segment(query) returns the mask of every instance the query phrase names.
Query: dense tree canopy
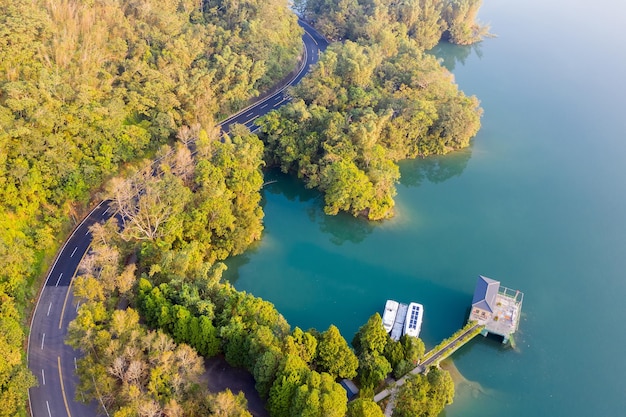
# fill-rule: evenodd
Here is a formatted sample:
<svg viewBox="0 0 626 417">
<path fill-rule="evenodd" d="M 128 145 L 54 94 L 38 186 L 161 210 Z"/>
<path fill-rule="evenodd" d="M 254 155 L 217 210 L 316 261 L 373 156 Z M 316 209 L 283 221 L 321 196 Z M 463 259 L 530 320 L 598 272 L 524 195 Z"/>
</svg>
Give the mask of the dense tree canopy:
<svg viewBox="0 0 626 417">
<path fill-rule="evenodd" d="M 372 400 L 362 398 L 358 398 L 350 403 L 348 406 L 348 411 L 346 417 L 383 417 L 384 414 L 380 407 Z"/>
<path fill-rule="evenodd" d="M 349 347 L 346 341 L 341 335 L 337 327 L 331 324 L 328 330 L 322 333 L 318 345 L 318 349 L 316 362 L 319 368 L 337 378 L 353 378 L 356 374 L 356 370 L 358 366 L 358 361 L 356 356 Z"/>
<path fill-rule="evenodd" d="M 124 164 L 153 154 L 160 145 L 174 139 L 180 127 L 200 125 L 205 129 L 211 128 L 215 120 L 231 113 L 293 70 L 301 49 L 301 31 L 285 0 L 265 0 L 238 3 L 225 14 L 219 5 L 189 0 L 99 0 L 84 2 L 73 0 L 0 0 L 0 172 L 0 296 L 5 334 L 0 334 L 0 340 L 21 351 L 24 336 L 9 330 L 14 322 L 23 322 L 24 307 L 37 292 L 30 283 L 41 271 L 43 258 L 57 247 L 56 237 L 69 228 L 69 219 L 82 215 L 90 193 Z M 171 193 L 168 202 L 184 203 L 170 197 L 181 189 L 181 180 L 169 177 L 169 182 L 149 183 L 142 201 L 152 209 L 133 213 L 132 225 L 126 233 L 152 241 L 170 234 L 180 225 L 181 217 L 171 217 L 167 204 L 155 205 L 156 188 L 162 187 Z M 0 413 L 23 415 L 27 387 L 35 381 L 26 370 L 23 358 L 16 362 L 9 354 L 8 369 L 0 371 Z M 244 201 L 245 190 L 239 190 L 233 209 L 248 213 L 252 204 L 258 212 L 243 219 L 252 227 L 259 215 L 258 201 Z M 242 249 L 249 237 L 258 238 L 258 233 L 232 240 L 231 248 L 213 244 L 217 259 Z M 223 225 L 218 233 L 228 234 L 228 216 L 221 212 Z M 156 220 L 158 224 L 145 229 L 146 221 Z"/>
<path fill-rule="evenodd" d="M 300 0 L 295 2 L 298 9 L 305 17 L 315 22 L 316 27 L 330 39 L 335 40 L 365 38 L 383 40 L 393 33 L 405 35 L 416 41 L 422 49 L 431 49 L 442 37 L 453 43 L 465 45 L 480 41 L 487 34 L 488 28 L 477 23 L 476 16 L 483 0 L 408 0 L 397 2 L 386 0 L 343 0 L 339 1 L 317 0 Z"/>
<path fill-rule="evenodd" d="M 480 127 L 481 110 L 477 98 L 464 96 L 453 82 L 453 78 L 434 57 L 425 53 L 417 42 L 406 36 L 389 33 L 389 38 L 359 39 L 334 44 L 329 47 L 316 67 L 298 86 L 292 89 L 293 102 L 265 116 L 260 122 L 266 147 L 266 162 L 279 166 L 283 172 L 291 172 L 304 180 L 307 187 L 316 187 L 325 193 L 325 213 L 330 214 L 345 211 L 374 220 L 393 216 L 395 185 L 399 178 L 398 160 L 447 153 L 467 146 Z"/>
<path fill-rule="evenodd" d="M 274 415 L 344 416 L 347 410 L 345 394 L 334 378 L 354 376 L 358 367 L 361 379 L 370 385 L 419 357 L 424 348 L 411 342 L 377 347 L 375 338 L 362 337 L 361 365 L 335 326 L 322 333 L 293 330 L 271 304 L 219 282 L 224 266 L 220 261 L 240 253 L 261 236 L 263 215 L 260 205 L 264 144 L 240 126 L 221 139 L 214 122 L 238 109 L 290 72 L 299 58 L 301 30 L 285 1 L 101 0 L 0 0 L 0 179 L 0 356 L 6 359 L 0 366 L 0 415 L 24 415 L 27 388 L 35 383 L 21 353 L 25 307 L 35 292 L 29 284 L 40 271 L 45 255 L 57 246 L 56 237 L 68 228 L 68 218 L 82 215 L 92 192 L 110 178 L 107 192 L 122 221 L 93 226 L 94 245 L 75 284 L 75 294 L 83 303 L 70 329 L 69 343 L 86 354 L 79 364 L 81 394 L 104 401 L 118 416 L 151 415 L 247 415 L 244 397 L 227 392 L 211 394 L 196 385 L 202 362 L 200 357 L 223 353 L 229 362 L 252 372 Z M 298 5 L 330 38 L 350 41 L 331 47 L 311 76 L 292 92 L 295 102 L 263 120 L 267 161 L 304 178 L 308 185 L 325 191 L 327 214 L 345 211 L 375 219 L 391 216 L 399 159 L 443 153 L 466 146 L 479 127 L 478 101 L 459 92 L 448 74 L 425 52 L 443 36 L 457 43 L 475 42 L 482 29 L 474 23 L 480 0 L 348 1 L 328 2 L 313 0 Z M 131 163 L 141 167 L 122 179 L 110 179 Z M 156 155 L 158 164 L 137 162 Z M 375 412 L 365 403 L 360 412 Z M 116 309 L 130 302 L 129 310 Z"/>
<path fill-rule="evenodd" d="M 159 163 L 150 165 L 129 178 L 112 181 L 110 193 L 121 219 L 92 227 L 94 238 L 93 250 L 84 260 L 75 287 L 75 296 L 82 301 L 79 317 L 71 324 L 70 343 L 83 349 L 89 369 L 81 371 L 85 399 L 95 398 L 94 392 L 109 398 L 107 406 L 123 415 L 135 415 L 149 405 L 159 412 L 174 404 L 188 414 L 203 410 L 210 415 L 245 415 L 245 401 L 228 393 L 192 395 L 183 390 L 171 388 L 170 376 L 151 373 L 147 387 L 134 389 L 147 395 L 129 402 L 124 397 L 128 383 L 100 375 L 97 383 L 86 380 L 99 369 L 116 369 L 122 365 L 107 344 L 118 343 L 108 336 L 118 324 L 123 330 L 135 326 L 118 318 L 118 299 L 128 298 L 142 315 L 146 324 L 173 343 L 192 347 L 199 354 L 208 358 L 222 352 L 231 365 L 242 367 L 253 373 L 260 396 L 268 399 L 273 415 L 295 415 L 344 416 L 346 411 L 346 393 L 335 381 L 337 376 L 355 376 L 358 363 L 356 357 L 334 325 L 321 334 L 291 328 L 272 304 L 246 293 L 236 291 L 230 284 L 219 282 L 224 266 L 218 261 L 243 250 L 260 235 L 262 214 L 258 204 L 262 180 L 260 170 L 263 146 L 259 139 L 240 127 L 234 125 L 229 136 L 214 141 L 200 129 L 193 157 L 180 144 L 173 150 L 167 146 L 159 151 Z M 124 265 L 133 253 L 138 255 L 134 264 Z M 127 337 L 134 337 L 148 330 L 135 330 Z M 136 290 L 137 297 L 128 296 L 129 287 Z M 107 355 L 99 354 L 100 349 L 107 349 Z"/>
<path fill-rule="evenodd" d="M 410 376 L 405 383 L 400 389 L 396 398 L 396 402 L 392 417 L 435 417 L 439 415 L 446 405 L 452 403 L 454 392 L 454 384 L 449 373 L 434 367 L 426 375 L 420 374 Z"/>
</svg>

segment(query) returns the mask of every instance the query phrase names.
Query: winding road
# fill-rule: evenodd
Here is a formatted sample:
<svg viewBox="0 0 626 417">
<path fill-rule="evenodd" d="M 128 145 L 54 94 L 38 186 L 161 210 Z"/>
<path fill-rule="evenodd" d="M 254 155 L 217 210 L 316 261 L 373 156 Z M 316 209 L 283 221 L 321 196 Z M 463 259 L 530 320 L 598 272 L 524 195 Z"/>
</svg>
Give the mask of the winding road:
<svg viewBox="0 0 626 417">
<path fill-rule="evenodd" d="M 32 417 L 86 417 L 107 413 L 96 401 L 86 404 L 75 400 L 76 387 L 79 382 L 74 372 L 76 368 L 76 360 L 81 354 L 65 344 L 68 323 L 76 317 L 79 306 L 74 304 L 71 289 L 72 283 L 80 262 L 89 249 L 92 239 L 88 228 L 95 223 L 105 221 L 114 214 L 107 201 L 102 201 L 78 225 L 64 244 L 51 267 L 33 313 L 30 329 L 27 352 L 29 369 L 38 379 L 38 386 L 29 390 L 29 402 Z M 224 132 L 234 123 L 244 124 L 253 132 L 259 128 L 254 123 L 257 118 L 287 103 L 290 99 L 285 92 L 286 87 L 299 83 L 319 57 L 320 52 L 327 48 L 328 42 L 308 24 L 300 20 L 299 24 L 303 27 L 304 63 L 294 77 L 275 92 L 220 123 Z"/>
</svg>

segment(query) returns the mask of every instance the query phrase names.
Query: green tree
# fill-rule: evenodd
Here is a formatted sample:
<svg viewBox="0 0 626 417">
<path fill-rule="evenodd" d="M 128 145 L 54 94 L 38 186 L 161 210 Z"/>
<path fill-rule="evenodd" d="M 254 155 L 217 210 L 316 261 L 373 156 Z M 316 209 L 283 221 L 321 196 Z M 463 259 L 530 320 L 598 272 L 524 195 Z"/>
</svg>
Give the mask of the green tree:
<svg viewBox="0 0 626 417">
<path fill-rule="evenodd" d="M 389 340 L 385 348 L 383 353 L 384 357 L 388 360 L 394 371 L 394 376 L 398 375 L 399 370 L 397 369 L 403 365 L 404 365 L 405 359 L 405 352 L 401 341 Z"/>
<path fill-rule="evenodd" d="M 25 412 L 24 405 L 27 395 L 27 390 L 37 384 L 34 377 L 22 362 L 21 343 L 24 336 L 22 329 L 18 321 L 18 315 L 13 302 L 5 295 L 0 292 L 0 345 L 0 355 L 3 359 L 0 363 L 0 405 L 0 417 L 18 415 Z"/>
<path fill-rule="evenodd" d="M 306 379 L 310 371 L 306 364 L 299 356 L 293 355 L 286 355 L 281 365 L 276 378 L 271 388 L 267 406 L 272 416 L 279 417 L 291 417 L 290 410 L 293 399 L 298 388 Z"/>
<path fill-rule="evenodd" d="M 357 353 L 360 354 L 366 352 L 382 354 L 388 344 L 392 342 L 389 337 L 383 326 L 381 317 L 377 311 L 375 314 L 371 316 L 365 324 L 361 326 L 355 335 L 352 343 Z"/>
<path fill-rule="evenodd" d="M 193 317 L 190 326 L 190 332 L 191 336 L 189 342 L 203 357 L 208 358 L 214 356 L 219 352 L 220 342 L 217 334 L 217 330 L 210 319 L 207 316 L 203 315 L 199 317 Z"/>
<path fill-rule="evenodd" d="M 356 399 L 348 404 L 348 411 L 346 417 L 383 417 L 384 414 L 380 407 L 373 400 L 361 398 Z"/>
<path fill-rule="evenodd" d="M 275 350 L 268 350 L 261 355 L 256 361 L 253 371 L 253 375 L 255 380 L 255 388 L 262 398 L 266 398 L 269 395 L 270 389 L 276 377 L 283 355 Z"/>
<path fill-rule="evenodd" d="M 480 41 L 488 32 L 488 27 L 479 25 L 476 20 L 477 14 L 483 0 L 448 0 L 442 14 L 447 23 L 448 29 L 446 33 L 448 40 L 452 43 L 463 45 L 468 45 Z"/>
<path fill-rule="evenodd" d="M 392 415 L 395 417 L 401 417 L 418 416 L 431 417 L 438 416 L 444 407 L 452 402 L 454 395 L 454 385 L 451 377 L 448 372 L 434 367 L 429 370 L 427 375 L 419 374 L 410 376 L 405 383 L 400 389 L 396 398 L 396 405 Z"/>
<path fill-rule="evenodd" d="M 400 343 L 401 343 L 405 354 L 404 359 L 414 365 L 424 356 L 425 350 L 425 346 L 422 340 L 418 338 L 412 337 L 407 335 L 403 335 L 400 339 Z"/>
<path fill-rule="evenodd" d="M 377 387 L 391 372 L 392 368 L 388 360 L 383 356 L 375 352 L 364 352 L 359 357 L 359 362 L 358 375 L 362 386 L 373 388 Z"/>
<path fill-rule="evenodd" d="M 322 333 L 318 342 L 317 355 L 316 363 L 319 368 L 335 377 L 346 378 L 351 378 L 356 376 L 356 370 L 359 364 L 358 359 L 349 347 L 347 343 L 340 333 L 336 326 L 332 325 L 326 331 Z"/>
<path fill-rule="evenodd" d="M 292 334 L 287 336 L 284 343 L 284 350 L 286 354 L 292 354 L 300 356 L 307 364 L 311 364 L 316 357 L 318 341 L 311 333 L 302 331 L 298 326 L 293 330 Z"/>
<path fill-rule="evenodd" d="M 252 415 L 247 409 L 247 401 L 242 391 L 235 395 L 228 388 L 226 390 L 216 394 L 211 397 L 211 406 L 212 416 L 221 417 L 251 417 Z"/>
<path fill-rule="evenodd" d="M 250 342 L 248 337 L 246 329 L 240 317 L 234 317 L 228 324 L 220 328 L 220 337 L 223 342 L 223 349 L 226 359 L 231 366 L 241 367 L 245 366 L 249 361 L 248 355 Z"/>
</svg>

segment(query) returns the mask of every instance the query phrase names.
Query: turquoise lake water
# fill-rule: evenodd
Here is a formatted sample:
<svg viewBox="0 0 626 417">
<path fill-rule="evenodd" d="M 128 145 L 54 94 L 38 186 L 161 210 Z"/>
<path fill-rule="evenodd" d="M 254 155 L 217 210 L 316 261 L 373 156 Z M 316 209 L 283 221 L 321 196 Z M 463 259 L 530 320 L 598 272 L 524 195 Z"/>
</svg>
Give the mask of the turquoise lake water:
<svg viewBox="0 0 626 417">
<path fill-rule="evenodd" d="M 458 84 L 467 94 L 476 94 L 484 107 L 483 126 L 470 149 L 446 157 L 402 162 L 396 218 L 375 225 L 347 216 L 325 217 L 319 193 L 304 189 L 296 179 L 270 172 L 265 179 L 278 179 L 264 191 L 265 236 L 252 250 L 230 262 L 226 276 L 239 288 L 273 302 L 294 327 L 325 329 L 334 322 L 348 340 L 370 315 L 382 309 L 386 298 L 421 302 L 426 307 L 421 337 L 429 348 L 464 324 L 478 273 L 526 293 L 516 350 L 504 348 L 495 340 L 478 337 L 452 356 L 458 369 L 472 384 L 459 384 L 454 404 L 446 409 L 445 416 L 617 416 L 626 414 L 626 358 L 626 79 L 626 4 L 615 0 L 581 1 L 485 0 L 479 16 L 497 36 L 472 47 L 439 46 L 435 52 L 454 73 Z"/>
</svg>

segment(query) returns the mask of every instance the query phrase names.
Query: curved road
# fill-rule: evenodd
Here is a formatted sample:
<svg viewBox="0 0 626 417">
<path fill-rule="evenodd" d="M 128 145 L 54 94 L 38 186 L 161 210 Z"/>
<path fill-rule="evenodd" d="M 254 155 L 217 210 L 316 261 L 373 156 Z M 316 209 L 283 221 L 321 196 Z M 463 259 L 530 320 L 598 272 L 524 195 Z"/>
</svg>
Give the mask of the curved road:
<svg viewBox="0 0 626 417">
<path fill-rule="evenodd" d="M 39 386 L 29 389 L 29 403 L 32 417 L 85 417 L 103 413 L 103 409 L 95 402 L 86 405 L 74 400 L 78 378 L 74 373 L 79 352 L 75 351 L 64 343 L 67 333 L 67 324 L 76 317 L 78 306 L 74 305 L 70 289 L 80 261 L 87 252 L 92 240 L 89 227 L 95 223 L 105 221 L 114 214 L 104 200 L 79 224 L 62 247 L 47 277 L 33 313 L 30 329 L 27 354 L 29 369 L 38 378 Z M 291 100 L 284 92 L 287 86 L 299 83 L 319 57 L 319 53 L 328 45 L 326 40 L 304 21 L 298 21 L 305 31 L 302 39 L 305 50 L 305 63 L 293 79 L 277 92 L 261 100 L 220 123 L 225 133 L 233 123 L 245 124 L 254 133 L 258 128 L 253 122 L 259 117 Z"/>
</svg>

